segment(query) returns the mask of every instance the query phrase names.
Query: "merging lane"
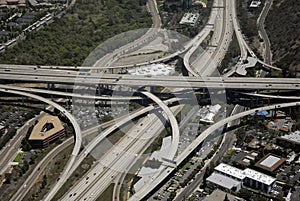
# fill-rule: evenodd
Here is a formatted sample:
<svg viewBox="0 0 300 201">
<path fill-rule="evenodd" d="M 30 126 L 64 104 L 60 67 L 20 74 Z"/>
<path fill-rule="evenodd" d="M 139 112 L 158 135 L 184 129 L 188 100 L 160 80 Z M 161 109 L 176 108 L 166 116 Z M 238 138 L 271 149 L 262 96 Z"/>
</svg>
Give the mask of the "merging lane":
<svg viewBox="0 0 300 201">
<path fill-rule="evenodd" d="M 79 125 L 74 117 L 65 109 L 61 106 L 54 102 L 42 97 L 32 94 L 24 92 L 22 92 L 14 90 L 0 88 L 0 92 L 9 93 L 15 94 L 32 98 L 43 102 L 52 106 L 57 109 L 64 115 L 68 118 L 70 122 L 73 126 L 75 133 L 75 144 L 70 158 L 58 183 L 63 183 L 65 182 L 67 178 L 67 174 L 72 167 L 78 154 L 79 153 L 82 141 L 81 130 Z"/>
<path fill-rule="evenodd" d="M 280 108 L 291 107 L 300 106 L 300 102 L 293 102 L 291 103 L 287 103 L 271 105 L 253 109 L 246 111 L 240 113 L 226 118 L 214 124 L 204 131 L 177 157 L 175 161 L 176 161 L 177 166 L 183 162 L 187 157 L 191 155 L 200 144 L 211 134 L 215 131 L 222 128 L 225 125 L 230 122 L 243 117 L 259 111 L 268 110 L 272 110 L 276 108 Z M 156 179 L 149 183 L 145 184 L 145 186 L 139 191 L 132 196 L 128 201 L 130 201 L 143 200 L 148 194 L 154 190 L 157 185 L 158 185 L 171 174 L 174 169 L 174 168 L 170 167 L 166 167 L 164 170 Z"/>
</svg>

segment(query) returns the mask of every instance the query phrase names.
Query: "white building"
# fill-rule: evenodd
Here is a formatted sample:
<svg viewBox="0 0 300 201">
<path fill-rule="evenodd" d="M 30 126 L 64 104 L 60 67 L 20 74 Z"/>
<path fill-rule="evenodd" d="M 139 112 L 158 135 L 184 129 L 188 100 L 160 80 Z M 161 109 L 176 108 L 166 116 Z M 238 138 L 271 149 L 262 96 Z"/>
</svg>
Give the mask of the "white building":
<svg viewBox="0 0 300 201">
<path fill-rule="evenodd" d="M 220 164 L 216 167 L 215 168 L 215 172 L 225 175 L 238 181 L 242 181 L 244 180 L 246 176 L 243 170 L 236 168 L 227 164 L 222 163 Z"/>
<path fill-rule="evenodd" d="M 214 184 L 218 185 L 219 187 L 231 190 L 236 191 L 236 192 L 240 190 L 242 185 L 242 182 L 221 174 L 215 172 L 205 180 L 207 181 Z"/>
<path fill-rule="evenodd" d="M 274 178 L 265 174 L 259 172 L 248 168 L 244 170 L 239 169 L 229 165 L 222 163 L 215 167 L 215 171 L 211 176 L 207 178 L 207 181 L 231 190 L 239 190 L 242 185 L 267 192 L 270 192 L 272 186 L 276 180 L 276 178 Z M 224 183 L 224 182 L 229 182 L 225 184 Z M 238 182 L 240 182 L 240 186 L 239 184 Z"/>
<path fill-rule="evenodd" d="M 253 0 L 255 1 L 252 1 L 249 7 L 252 8 L 256 8 L 260 6 L 261 5 L 261 1 L 259 0 L 260 1 Z"/>
<path fill-rule="evenodd" d="M 246 186 L 248 186 L 255 189 L 259 189 L 268 192 L 270 192 L 272 186 L 276 180 L 276 178 L 274 178 L 265 174 L 259 172 L 248 168 L 244 170 L 246 177 L 243 184 Z"/>
<path fill-rule="evenodd" d="M 180 22 L 178 23 L 183 24 L 188 24 L 194 26 L 198 20 L 200 15 L 199 13 L 194 13 L 196 14 L 190 13 L 185 13 Z"/>
<path fill-rule="evenodd" d="M 138 67 L 134 69 L 128 70 L 128 73 L 132 75 L 136 75 L 153 76 L 160 76 L 165 75 L 165 76 L 174 74 L 175 73 L 175 69 L 172 67 L 168 65 L 164 64 L 151 64 L 153 65 Z"/>
<path fill-rule="evenodd" d="M 294 132 L 283 136 L 281 137 L 280 138 L 280 139 L 288 141 L 296 144 L 300 144 L 300 131 L 298 130 Z"/>
<path fill-rule="evenodd" d="M 221 108 L 221 105 L 217 104 L 216 105 L 210 106 L 208 110 L 210 111 L 202 118 L 199 120 L 201 121 L 209 123 L 214 123 L 214 119 L 213 119 L 214 117 L 218 112 Z"/>
</svg>

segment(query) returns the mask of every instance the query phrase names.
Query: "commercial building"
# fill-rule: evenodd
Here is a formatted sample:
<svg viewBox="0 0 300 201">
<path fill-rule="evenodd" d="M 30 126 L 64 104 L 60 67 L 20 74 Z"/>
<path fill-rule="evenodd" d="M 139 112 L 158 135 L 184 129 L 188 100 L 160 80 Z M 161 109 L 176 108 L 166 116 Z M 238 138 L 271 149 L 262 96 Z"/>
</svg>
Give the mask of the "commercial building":
<svg viewBox="0 0 300 201">
<path fill-rule="evenodd" d="M 221 174 L 215 172 L 207 178 L 206 181 L 210 183 L 215 184 L 219 186 L 219 188 L 224 189 L 228 189 L 236 192 L 240 190 L 242 186 L 242 182 Z"/>
<path fill-rule="evenodd" d="M 195 26 L 195 25 L 199 18 L 200 14 L 198 13 L 185 13 L 180 22 L 180 24 L 186 24 L 190 25 Z"/>
<path fill-rule="evenodd" d="M 222 163 L 215 167 L 215 172 L 209 177 L 208 177 L 206 181 L 222 187 L 228 189 L 238 191 L 241 187 L 242 186 L 246 186 L 257 190 L 261 190 L 265 192 L 270 192 L 271 188 L 276 180 L 276 178 L 274 178 L 265 174 L 259 172 L 248 168 L 244 170 L 239 169 L 229 165 Z"/>
<path fill-rule="evenodd" d="M 293 144 L 297 144 L 300 145 L 300 131 L 298 130 L 294 132 L 283 136 L 279 138 L 278 139 L 282 140 L 287 141 Z"/>
<path fill-rule="evenodd" d="M 251 169 L 249 168 L 248 168 L 244 170 L 245 175 L 246 175 L 243 185 L 246 186 L 253 188 L 257 190 L 261 190 L 266 192 L 270 192 L 273 185 L 276 180 L 276 178 L 274 178 L 265 174 L 259 172 Z"/>
<path fill-rule="evenodd" d="M 237 168 L 229 165 L 227 164 L 222 163 L 220 164 L 216 167 L 215 168 L 215 172 L 218 172 L 216 173 L 222 174 L 226 176 L 234 179 L 238 181 L 242 181 L 244 180 L 246 176 L 243 170 Z"/>
<path fill-rule="evenodd" d="M 64 127 L 58 117 L 54 116 L 46 115 L 42 117 L 34 127 L 29 137 L 29 141 L 32 147 L 35 148 L 42 148 L 46 147 L 52 142 L 56 140 L 65 136 L 65 131 Z"/>
</svg>

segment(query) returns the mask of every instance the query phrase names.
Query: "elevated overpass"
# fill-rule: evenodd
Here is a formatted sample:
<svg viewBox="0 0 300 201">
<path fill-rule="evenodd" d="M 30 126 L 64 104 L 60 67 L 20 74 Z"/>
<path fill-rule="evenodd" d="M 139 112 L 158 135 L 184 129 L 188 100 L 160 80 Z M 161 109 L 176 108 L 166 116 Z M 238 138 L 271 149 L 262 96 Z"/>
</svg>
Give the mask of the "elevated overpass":
<svg viewBox="0 0 300 201">
<path fill-rule="evenodd" d="M 248 51 L 252 57 L 258 60 L 256 61 L 267 67 L 268 67 L 272 69 L 281 71 L 282 69 L 278 67 L 271 65 L 265 62 L 258 59 L 254 52 L 253 52 L 245 40 L 242 34 L 240 26 L 238 21 L 236 7 L 236 1 L 233 1 L 232 8 L 232 16 L 234 28 L 238 42 L 241 52 L 241 59 L 240 57 L 241 62 L 245 62 L 247 60 L 248 56 Z"/>
<path fill-rule="evenodd" d="M 271 110 L 276 108 L 280 108 L 300 106 L 300 102 L 294 102 L 290 103 L 278 104 L 275 105 L 267 106 L 253 109 L 246 111 L 240 113 L 226 118 L 214 124 L 200 134 L 175 160 L 178 167 L 178 165 L 179 165 L 189 157 L 199 146 L 206 138 L 219 129 L 222 129 L 223 126 L 232 121 L 243 117 L 251 114 L 255 112 L 266 110 Z M 146 183 L 143 188 L 128 199 L 128 201 L 143 200 L 164 180 L 176 169 L 172 167 L 166 167 L 161 171 L 163 172 L 158 173 L 156 178 L 150 182 Z"/>
<path fill-rule="evenodd" d="M 176 102 L 180 100 L 179 98 L 173 98 L 164 101 L 157 106 L 151 105 L 141 109 L 128 115 L 117 121 L 117 118 L 114 125 L 105 130 L 91 141 L 78 156 L 73 164 L 72 168 L 69 171 L 67 177 L 71 175 L 81 163 L 90 152 L 103 140 L 109 135 L 117 129 L 123 126 L 123 125 L 144 114 L 158 108 L 160 104 L 164 104 L 167 105 L 171 103 Z M 178 124 L 173 114 L 169 113 L 168 117 L 169 117 L 171 124 L 172 128 L 174 128 L 173 135 L 174 141 L 175 143 L 178 138 L 179 140 L 179 129 L 176 129 L 176 123 L 178 127 Z M 62 187 L 64 183 L 58 182 L 57 182 L 54 187 L 47 195 L 45 199 L 46 200 L 51 200 L 58 190 Z M 176 147 L 174 145 L 174 150 L 177 151 Z M 160 102 L 157 100 L 153 101 L 156 102 Z M 171 119 L 171 118 L 175 119 L 175 121 Z"/>
<path fill-rule="evenodd" d="M 44 94 L 62 96 L 69 97 L 73 97 L 83 99 L 99 100 L 104 101 L 120 101 L 137 100 L 141 100 L 142 98 L 143 97 L 135 96 L 110 96 L 104 95 L 100 96 L 94 95 L 88 95 L 75 93 L 58 91 L 49 90 L 32 88 L 22 87 L 20 87 L 5 85 L 0 84 L 0 88 L 7 89 L 16 90 L 30 93 L 37 94 Z"/>
<path fill-rule="evenodd" d="M 60 180 L 56 183 L 62 183 L 62 184 L 67 180 L 69 171 L 71 170 L 80 150 L 82 142 L 82 135 L 80 127 L 73 115 L 71 114 L 64 108 L 58 104 L 52 101 L 42 97 L 32 94 L 25 92 L 18 91 L 10 89 L 5 89 L 0 87 L 0 92 L 8 93 L 23 96 L 29 97 L 43 102 L 52 106 L 57 109 L 68 118 L 72 125 L 73 125 L 75 133 L 75 144 L 71 155 L 62 174 L 61 175 Z"/>
<path fill-rule="evenodd" d="M 187 88 L 185 89 L 195 88 L 236 89 L 245 89 L 249 90 L 254 89 L 270 89 L 287 90 L 291 89 L 296 90 L 300 89 L 300 78 L 262 78 L 240 77 L 230 77 L 226 78 L 212 77 L 193 77 L 171 76 L 150 76 L 152 77 L 137 75 L 104 74 L 100 75 L 95 73 L 73 74 L 62 74 L 54 72 L 41 72 L 37 70 L 33 72 L 21 71 L 10 71 L 8 72 L 0 71 L 0 80 L 39 83 L 51 83 L 88 86 L 92 86 L 105 85 L 135 87 L 137 88 L 147 86 L 160 86 L 172 88 Z"/>
</svg>

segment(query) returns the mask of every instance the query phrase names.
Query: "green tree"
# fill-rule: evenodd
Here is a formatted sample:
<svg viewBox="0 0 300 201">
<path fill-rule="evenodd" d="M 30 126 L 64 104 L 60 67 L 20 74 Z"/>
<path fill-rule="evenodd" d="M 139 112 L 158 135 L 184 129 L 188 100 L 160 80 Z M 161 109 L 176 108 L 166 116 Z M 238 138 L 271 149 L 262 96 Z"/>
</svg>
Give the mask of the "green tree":
<svg viewBox="0 0 300 201">
<path fill-rule="evenodd" d="M 48 176 L 44 175 L 42 180 L 41 189 L 44 189 L 47 184 L 47 177 Z"/>
</svg>

